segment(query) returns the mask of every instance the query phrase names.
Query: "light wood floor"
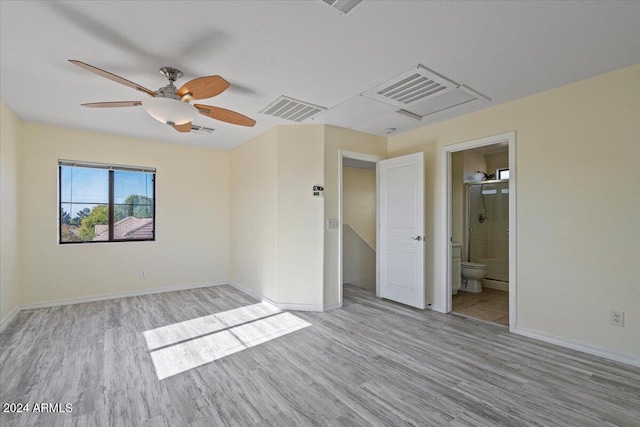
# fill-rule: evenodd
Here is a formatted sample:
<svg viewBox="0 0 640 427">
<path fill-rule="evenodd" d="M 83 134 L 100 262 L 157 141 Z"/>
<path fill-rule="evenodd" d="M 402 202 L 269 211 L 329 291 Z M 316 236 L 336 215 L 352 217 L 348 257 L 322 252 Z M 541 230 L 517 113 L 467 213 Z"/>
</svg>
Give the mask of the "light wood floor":
<svg viewBox="0 0 640 427">
<path fill-rule="evenodd" d="M 452 295 L 452 311 L 456 313 L 491 322 L 506 326 L 509 325 L 509 292 L 487 288 L 483 288 L 483 292 L 477 293 L 467 292 L 460 290 L 456 295 Z"/>
<path fill-rule="evenodd" d="M 159 381 L 143 332 L 198 318 L 257 303 L 230 286 L 216 287 L 21 312 L 0 337 L 0 402 L 30 402 L 73 403 L 73 412 L 58 414 L 0 414 L 0 425 L 85 426 L 303 426 L 307 425 L 358 426 L 450 425 L 455 426 L 535 425 L 540 426 L 638 426 L 640 415 L 640 369 L 510 334 L 504 327 L 455 316 L 416 310 L 378 299 L 364 289 L 345 287 L 345 308 L 325 313 L 292 313 L 312 325 Z M 191 360 L 197 355 L 184 353 L 183 358 Z"/>
</svg>

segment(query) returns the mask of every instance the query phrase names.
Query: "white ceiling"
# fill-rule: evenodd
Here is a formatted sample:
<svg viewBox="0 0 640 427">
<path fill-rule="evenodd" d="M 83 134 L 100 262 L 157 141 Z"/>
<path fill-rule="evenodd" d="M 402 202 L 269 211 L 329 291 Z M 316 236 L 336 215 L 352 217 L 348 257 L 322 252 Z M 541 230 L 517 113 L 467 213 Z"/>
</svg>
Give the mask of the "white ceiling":
<svg viewBox="0 0 640 427">
<path fill-rule="evenodd" d="M 343 167 L 349 167 L 362 169 L 375 170 L 376 168 L 376 162 L 371 161 L 367 161 L 344 157 L 342 163 Z"/>
<path fill-rule="evenodd" d="M 0 97 L 21 119 L 152 139 L 224 149 L 232 148 L 275 125 L 294 123 L 258 113 L 281 94 L 330 109 L 314 122 L 325 121 L 386 136 L 385 128 L 397 128 L 395 134 L 428 124 L 370 105 L 357 105 L 358 95 L 419 63 L 491 98 L 490 102 L 439 116 L 438 120 L 484 108 L 640 62 L 640 1 L 564 2 L 364 1 L 345 16 L 319 0 L 299 1 L 174 1 L 0 2 Z M 164 65 L 179 68 L 185 73 L 178 85 L 198 76 L 219 74 L 233 85 L 225 93 L 201 103 L 232 109 L 258 120 L 254 128 L 235 126 L 200 117 L 193 124 L 216 128 L 211 135 L 181 134 L 149 117 L 142 108 L 96 109 L 81 108 L 80 103 L 142 99 L 143 94 L 69 64 L 66 59 L 78 59 L 155 90 L 167 83 L 157 70 Z M 329 119 L 335 107 L 353 101 L 358 108 Z"/>
</svg>

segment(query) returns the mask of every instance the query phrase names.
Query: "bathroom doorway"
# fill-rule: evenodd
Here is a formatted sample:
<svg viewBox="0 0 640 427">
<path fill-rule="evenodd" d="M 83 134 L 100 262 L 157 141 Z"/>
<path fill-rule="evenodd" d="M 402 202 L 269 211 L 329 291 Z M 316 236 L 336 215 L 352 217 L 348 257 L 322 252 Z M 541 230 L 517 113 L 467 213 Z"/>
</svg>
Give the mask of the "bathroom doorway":
<svg viewBox="0 0 640 427">
<path fill-rule="evenodd" d="M 461 315 L 515 328 L 515 136 L 514 132 L 443 148 L 447 181 L 446 221 L 448 230 L 447 259 L 442 261 L 446 269 L 445 295 L 447 311 Z"/>
</svg>

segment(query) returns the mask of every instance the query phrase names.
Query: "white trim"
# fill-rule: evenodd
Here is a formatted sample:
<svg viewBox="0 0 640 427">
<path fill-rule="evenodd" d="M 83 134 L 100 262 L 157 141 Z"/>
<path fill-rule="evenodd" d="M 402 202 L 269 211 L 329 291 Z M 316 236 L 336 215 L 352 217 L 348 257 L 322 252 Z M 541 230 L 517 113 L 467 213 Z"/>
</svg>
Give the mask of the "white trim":
<svg viewBox="0 0 640 427">
<path fill-rule="evenodd" d="M 510 332 L 527 337 L 546 342 L 585 353 L 601 357 L 628 365 L 640 368 L 640 358 L 615 352 L 602 348 L 581 343 L 571 340 L 519 327 L 515 327 L 510 330 Z"/>
<path fill-rule="evenodd" d="M 451 310 L 447 311 L 446 309 L 447 308 L 440 305 L 432 303 L 431 304 L 427 304 L 425 308 L 433 311 L 445 314 L 446 314 Z"/>
<path fill-rule="evenodd" d="M 516 325 L 516 313 L 517 309 L 516 302 L 516 270 L 517 266 L 516 249 L 517 230 L 516 217 L 517 196 L 516 191 L 516 131 L 501 134 L 441 147 L 441 156 L 440 163 L 443 176 L 442 206 L 441 211 L 442 219 L 446 231 L 435 244 L 444 249 L 436 263 L 440 266 L 444 279 L 444 288 L 442 294 L 442 300 L 433 303 L 433 309 L 445 313 L 451 312 L 451 273 L 450 264 L 451 260 L 452 210 L 451 192 L 452 188 L 451 165 L 451 153 L 503 142 L 508 142 L 509 166 L 510 171 L 509 190 L 509 311 L 509 323 L 510 331 L 514 332 Z M 444 312 L 435 308 L 444 308 Z"/>
<path fill-rule="evenodd" d="M 16 306 L 11 312 L 4 317 L 4 319 L 0 320 L 0 332 L 1 332 L 14 320 L 17 315 L 21 310 L 21 306 Z"/>
<path fill-rule="evenodd" d="M 279 308 L 281 307 L 278 307 L 278 303 L 266 297 L 260 297 L 262 298 L 257 298 L 259 299 L 264 303 L 266 303 L 271 305 L 274 307 Z"/>
<path fill-rule="evenodd" d="M 281 310 L 298 311 L 320 312 L 325 311 L 324 306 L 316 304 L 287 303 L 282 303 L 274 301 L 266 297 L 262 297 L 261 300 L 262 302 L 267 303 Z"/>
<path fill-rule="evenodd" d="M 263 300 L 267 299 L 260 294 L 254 291 L 235 281 L 229 280 L 228 282 L 231 286 L 244 293 L 257 300 Z M 272 302 L 268 301 L 266 301 L 270 303 Z M 274 303 L 271 304 L 275 305 Z"/>
<path fill-rule="evenodd" d="M 338 303 L 333 303 L 335 304 L 331 304 L 323 305 L 323 311 L 329 311 L 337 309 L 342 308 L 342 304 Z"/>
<path fill-rule="evenodd" d="M 332 304 L 324 306 L 337 308 L 342 307 L 343 303 L 343 214 L 343 159 L 348 158 L 376 163 L 376 235 L 378 228 L 377 220 L 378 216 L 378 173 L 377 162 L 384 159 L 378 156 L 342 150 L 338 150 L 338 237 L 339 241 L 338 250 L 338 300 L 337 307 L 333 307 L 337 304 Z M 376 264 L 376 296 L 379 296 L 378 271 L 377 261 Z M 379 240 L 376 236 L 376 242 Z M 334 309 L 330 308 L 324 311 Z"/>
<path fill-rule="evenodd" d="M 262 300 L 273 305 L 282 310 L 298 311 L 320 312 L 324 311 L 323 305 L 315 304 L 288 303 L 284 303 L 276 302 L 263 298 Z"/>
<path fill-rule="evenodd" d="M 65 300 L 46 301 L 22 305 L 19 310 L 27 310 L 52 307 L 108 300 L 162 293 L 216 286 L 230 284 L 225 280 L 206 282 L 199 283 L 173 286 L 158 288 L 133 291 L 113 294 L 109 294 L 87 297 L 72 298 Z"/>
<path fill-rule="evenodd" d="M 240 291 L 261 302 L 269 304 L 281 310 L 301 311 L 320 312 L 327 311 L 342 307 L 340 303 L 325 305 L 314 304 L 292 303 L 278 302 L 261 295 L 257 292 L 248 288 L 241 284 L 235 281 L 228 281 L 228 284 Z"/>
</svg>

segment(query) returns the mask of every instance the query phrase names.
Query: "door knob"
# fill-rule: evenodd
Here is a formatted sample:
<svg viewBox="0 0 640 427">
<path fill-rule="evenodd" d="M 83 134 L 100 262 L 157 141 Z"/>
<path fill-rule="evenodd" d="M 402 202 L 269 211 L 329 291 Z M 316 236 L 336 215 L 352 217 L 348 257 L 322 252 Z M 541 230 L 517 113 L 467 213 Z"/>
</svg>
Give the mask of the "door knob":
<svg viewBox="0 0 640 427">
<path fill-rule="evenodd" d="M 415 237 L 409 237 L 412 239 L 418 241 L 422 241 L 423 239 L 423 237 L 422 236 L 419 236 Z"/>
</svg>

